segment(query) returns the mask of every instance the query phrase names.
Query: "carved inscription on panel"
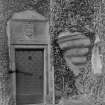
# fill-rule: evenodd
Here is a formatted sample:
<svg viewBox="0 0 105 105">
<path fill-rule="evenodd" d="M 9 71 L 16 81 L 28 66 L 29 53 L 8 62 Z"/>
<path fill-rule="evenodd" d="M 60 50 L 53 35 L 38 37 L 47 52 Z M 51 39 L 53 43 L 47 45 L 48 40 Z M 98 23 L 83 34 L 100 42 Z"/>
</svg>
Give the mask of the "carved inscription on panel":
<svg viewBox="0 0 105 105">
<path fill-rule="evenodd" d="M 32 37 L 34 33 L 34 25 L 30 22 L 26 22 L 25 24 L 24 22 L 23 32 L 25 37 L 32 38 Z"/>
</svg>

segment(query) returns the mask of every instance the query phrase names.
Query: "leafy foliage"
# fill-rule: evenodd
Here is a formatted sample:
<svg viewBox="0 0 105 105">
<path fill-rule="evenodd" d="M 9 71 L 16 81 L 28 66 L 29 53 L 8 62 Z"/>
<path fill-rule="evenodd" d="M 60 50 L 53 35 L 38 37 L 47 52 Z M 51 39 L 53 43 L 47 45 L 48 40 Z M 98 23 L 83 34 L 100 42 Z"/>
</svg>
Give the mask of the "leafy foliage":
<svg viewBox="0 0 105 105">
<path fill-rule="evenodd" d="M 55 5 L 53 9 L 54 10 L 53 13 L 54 14 L 53 19 L 54 22 L 53 27 L 53 32 L 54 38 L 52 39 L 53 53 L 54 58 L 55 76 L 55 88 L 58 89 L 64 92 L 60 95 L 62 96 L 62 94 L 69 96 L 71 96 L 75 94 L 78 94 L 78 90 L 75 85 L 75 78 L 76 78 L 72 71 L 67 67 L 63 58 L 63 51 L 60 49 L 58 44 L 57 43 L 57 37 L 59 33 L 64 31 L 67 30 L 74 32 L 74 31 L 78 31 L 83 33 L 90 38 L 93 43 L 95 39 L 94 34 L 95 36 L 95 34 L 93 30 L 92 31 L 90 30 L 93 24 L 92 25 L 92 21 L 94 16 L 94 0 L 55 0 Z M 67 86 L 70 89 L 69 91 L 67 88 Z M 88 27 L 90 28 L 87 28 Z"/>
</svg>

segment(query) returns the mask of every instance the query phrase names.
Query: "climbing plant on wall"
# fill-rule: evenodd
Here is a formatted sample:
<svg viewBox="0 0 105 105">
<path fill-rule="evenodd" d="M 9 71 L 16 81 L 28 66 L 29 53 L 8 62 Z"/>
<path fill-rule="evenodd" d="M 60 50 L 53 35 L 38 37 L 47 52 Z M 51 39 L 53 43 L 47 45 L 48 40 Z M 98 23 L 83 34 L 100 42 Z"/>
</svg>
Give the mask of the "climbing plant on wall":
<svg viewBox="0 0 105 105">
<path fill-rule="evenodd" d="M 94 30 L 92 30 L 93 25 L 92 22 L 94 15 L 94 0 L 55 0 L 55 4 L 53 10 L 53 22 L 54 20 L 53 29 L 53 35 L 52 44 L 53 48 L 54 62 L 55 77 L 55 81 L 56 99 L 57 99 L 61 96 L 63 95 L 61 94 L 71 96 L 77 94 L 78 96 L 78 90 L 75 86 L 75 76 L 71 70 L 66 65 L 62 55 L 62 51 L 57 43 L 57 37 L 59 33 L 64 31 L 67 30 L 74 32 L 75 31 L 81 32 L 88 36 L 91 36 L 92 41 L 94 41 L 95 37 L 95 33 Z M 59 92 L 60 91 L 62 92 Z"/>
</svg>

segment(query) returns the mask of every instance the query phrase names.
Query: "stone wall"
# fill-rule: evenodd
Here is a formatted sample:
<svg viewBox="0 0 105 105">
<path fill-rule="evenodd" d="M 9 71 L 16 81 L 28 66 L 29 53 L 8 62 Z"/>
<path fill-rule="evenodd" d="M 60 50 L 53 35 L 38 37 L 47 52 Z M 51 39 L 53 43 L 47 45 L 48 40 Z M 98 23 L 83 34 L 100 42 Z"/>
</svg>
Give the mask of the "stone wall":
<svg viewBox="0 0 105 105">
<path fill-rule="evenodd" d="M 8 104 L 9 100 L 9 99 L 11 96 L 9 98 L 10 93 L 8 92 L 10 91 L 9 88 L 10 90 L 9 86 L 10 82 L 9 84 L 9 76 L 7 75 L 9 62 L 7 61 L 9 60 L 8 57 L 8 48 L 7 41 L 6 28 L 6 24 L 5 9 L 5 2 L 1 0 L 0 3 L 0 103 L 1 105 L 5 105 Z"/>
</svg>

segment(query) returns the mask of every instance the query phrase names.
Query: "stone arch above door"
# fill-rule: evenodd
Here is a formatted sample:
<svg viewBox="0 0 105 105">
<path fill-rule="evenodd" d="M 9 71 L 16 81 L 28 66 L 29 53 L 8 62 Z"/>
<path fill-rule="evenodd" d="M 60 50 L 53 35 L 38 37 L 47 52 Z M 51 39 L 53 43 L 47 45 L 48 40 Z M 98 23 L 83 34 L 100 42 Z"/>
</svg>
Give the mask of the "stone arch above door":
<svg viewBox="0 0 105 105">
<path fill-rule="evenodd" d="M 33 20 L 37 20 L 46 21 L 47 19 L 43 16 L 34 10 L 24 10 L 26 11 L 18 12 L 13 14 L 12 19 L 16 19 L 23 20 L 21 19 Z"/>
</svg>

